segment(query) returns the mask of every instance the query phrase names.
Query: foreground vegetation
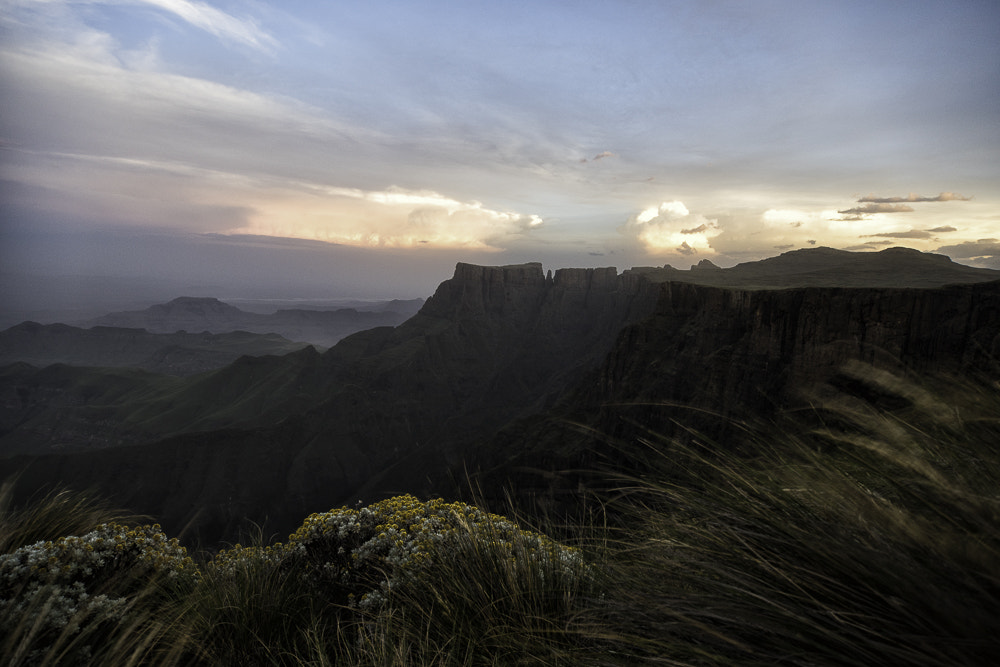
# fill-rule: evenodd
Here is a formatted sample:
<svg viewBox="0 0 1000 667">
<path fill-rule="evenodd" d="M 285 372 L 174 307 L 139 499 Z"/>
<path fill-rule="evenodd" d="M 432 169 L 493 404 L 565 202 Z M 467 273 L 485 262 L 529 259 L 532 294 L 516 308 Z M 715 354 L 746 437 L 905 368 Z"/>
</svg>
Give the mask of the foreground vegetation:
<svg viewBox="0 0 1000 667">
<path fill-rule="evenodd" d="M 61 493 L 24 508 L 11 507 L 8 488 L 0 496 L 0 646 L 7 664 L 332 665 L 674 664 L 679 665 L 987 665 L 1000 651 L 1000 401 L 996 387 L 938 386 L 936 393 L 869 368 L 853 371 L 857 392 L 817 400 L 818 408 L 780 427 L 747 429 L 739 448 L 706 441 L 694 432 L 679 440 L 644 439 L 651 463 L 631 477 L 618 477 L 616 500 L 604 499 L 611 526 L 577 526 L 562 543 L 470 505 L 402 496 L 367 507 L 344 508 L 310 516 L 286 543 L 239 545 L 197 561 L 159 530 L 77 494 Z"/>
</svg>

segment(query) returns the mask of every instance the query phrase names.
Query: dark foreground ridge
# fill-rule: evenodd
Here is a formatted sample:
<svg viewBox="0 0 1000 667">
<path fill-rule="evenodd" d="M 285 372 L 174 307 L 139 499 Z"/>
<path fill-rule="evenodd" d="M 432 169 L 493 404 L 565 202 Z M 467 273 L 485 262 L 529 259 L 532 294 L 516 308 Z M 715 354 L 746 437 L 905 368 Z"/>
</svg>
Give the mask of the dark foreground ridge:
<svg viewBox="0 0 1000 667">
<path fill-rule="evenodd" d="M 415 316 L 399 326 L 377 328 L 352 335 L 321 355 L 311 348 L 280 357 L 246 357 L 216 372 L 164 383 L 161 376 L 102 372 L 65 366 L 39 370 L 17 364 L 2 370 L 2 451 L 21 454 L 0 461 L 0 473 L 20 472 L 22 493 L 55 484 L 96 488 L 119 504 L 157 517 L 170 532 L 209 543 L 234 538 L 248 520 L 285 534 L 305 515 L 360 498 L 370 501 L 400 493 L 455 495 L 468 472 L 488 494 L 512 486 L 558 510 L 585 480 L 566 471 L 588 466 L 611 443 L 639 436 L 638 422 L 669 435 L 677 416 L 658 407 L 670 401 L 709 416 L 698 427 L 718 432 L 747 414 L 762 418 L 805 402 L 802 394 L 877 369 L 924 373 L 978 374 L 993 381 L 1000 377 L 1000 282 L 940 286 L 1000 277 L 911 251 L 847 255 L 841 281 L 849 284 L 862 268 L 872 274 L 881 260 L 886 282 L 903 282 L 908 271 L 937 276 L 936 287 L 799 287 L 792 289 L 746 290 L 663 280 L 663 272 L 684 277 L 760 274 L 765 263 L 789 285 L 817 279 L 835 283 L 836 271 L 822 264 L 840 252 L 817 248 L 813 263 L 796 253 L 732 269 L 655 270 L 563 269 L 547 276 L 539 263 L 492 268 L 461 263 Z M 580 430 L 600 435 L 581 439 Z"/>
</svg>

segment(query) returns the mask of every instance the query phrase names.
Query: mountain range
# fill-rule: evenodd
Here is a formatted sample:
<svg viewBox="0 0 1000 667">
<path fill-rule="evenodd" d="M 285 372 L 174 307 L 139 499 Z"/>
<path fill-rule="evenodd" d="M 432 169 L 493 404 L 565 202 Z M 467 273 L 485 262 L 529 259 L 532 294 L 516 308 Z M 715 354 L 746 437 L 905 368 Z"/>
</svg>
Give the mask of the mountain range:
<svg viewBox="0 0 1000 667">
<path fill-rule="evenodd" d="M 44 325 L 34 322 L 24 322 L 0 332 L 0 365 L 21 362 L 40 367 L 58 364 L 85 366 L 135 368 L 173 376 L 189 376 L 225 366 L 244 356 L 282 355 L 307 347 L 309 343 L 295 343 L 277 334 L 259 334 L 242 331 L 189 333 L 185 331 L 170 333 L 151 333 L 145 329 L 104 326 L 95 326 L 88 329 L 61 324 Z"/>
<path fill-rule="evenodd" d="M 457 494 L 471 476 L 486 495 L 511 487 L 555 508 L 571 504 L 586 480 L 577 471 L 620 458 L 613 446 L 654 432 L 669 438 L 696 429 L 722 442 L 741 419 L 768 419 L 808 402 L 812 393 L 863 381 L 870 373 L 951 374 L 1000 380 L 1000 272 L 960 266 L 943 257 L 896 248 L 876 253 L 853 253 L 817 247 L 723 270 L 704 263 L 684 272 L 670 267 L 575 269 L 544 273 L 541 264 L 489 267 L 461 264 L 411 319 L 351 334 L 323 353 L 309 347 L 281 356 L 244 357 L 222 368 L 183 379 L 135 370 L 13 364 L 0 370 L 0 474 L 18 473 L 23 494 L 56 483 L 96 488 L 123 505 L 156 516 L 166 527 L 206 543 L 235 538 L 247 520 L 274 531 L 286 531 L 309 513 L 359 499 L 370 500 L 399 492 Z"/>
<path fill-rule="evenodd" d="M 350 334 L 377 326 L 395 326 L 415 314 L 423 303 L 423 299 L 380 302 L 357 302 L 355 307 L 330 310 L 286 309 L 267 314 L 248 312 L 214 298 L 181 297 L 164 304 L 153 305 L 143 310 L 116 312 L 73 326 L 59 323 L 46 325 L 27 321 L 0 332 L 0 364 L 22 362 L 41 367 L 59 363 L 80 366 L 136 368 L 174 376 L 194 375 L 227 365 L 244 356 L 282 355 L 313 345 L 322 350 Z"/>
<path fill-rule="evenodd" d="M 367 328 L 398 325 L 417 312 L 423 303 L 422 299 L 361 303 L 355 307 L 330 310 L 300 309 L 282 309 L 270 314 L 248 312 L 214 298 L 204 297 L 179 297 L 167 303 L 153 305 L 143 310 L 116 312 L 82 323 L 84 327 L 102 326 L 107 327 L 140 328 L 152 333 L 168 334 L 179 331 L 221 333 L 240 331 L 264 334 L 277 334 L 291 341 L 304 342 L 323 347 L 329 347 L 348 335 Z"/>
</svg>

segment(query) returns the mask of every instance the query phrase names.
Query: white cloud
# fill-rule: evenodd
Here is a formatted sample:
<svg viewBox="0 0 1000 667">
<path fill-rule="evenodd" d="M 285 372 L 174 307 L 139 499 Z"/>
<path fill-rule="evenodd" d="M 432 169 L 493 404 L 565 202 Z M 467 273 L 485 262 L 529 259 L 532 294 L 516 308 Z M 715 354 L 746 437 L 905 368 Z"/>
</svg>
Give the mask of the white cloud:
<svg viewBox="0 0 1000 667">
<path fill-rule="evenodd" d="M 239 234 L 258 234 L 322 240 L 350 245 L 378 247 L 404 247 L 461 248 L 483 250 L 500 250 L 507 242 L 543 225 L 542 219 L 536 215 L 490 209 L 475 201 L 465 203 L 429 190 L 411 191 L 396 187 L 374 191 L 297 182 L 292 187 L 300 190 L 265 193 L 255 201 L 255 212 L 247 226 L 226 231 Z"/>
<path fill-rule="evenodd" d="M 66 7 L 74 5 L 123 5 L 146 6 L 166 11 L 193 26 L 209 33 L 226 42 L 243 44 L 259 51 L 272 52 L 278 47 L 278 42 L 251 18 L 239 18 L 198 0 L 14 0 L 6 4 L 15 6 L 28 7 L 35 5 L 59 6 Z"/>
<path fill-rule="evenodd" d="M 692 214 L 682 202 L 676 200 L 663 202 L 657 206 L 650 207 L 629 218 L 619 231 L 629 237 L 637 240 L 648 253 L 655 254 L 673 253 L 687 255 L 698 253 L 715 254 L 710 240 L 723 233 L 716 220 L 711 220 L 700 214 Z"/>
<path fill-rule="evenodd" d="M 170 12 L 194 26 L 206 31 L 226 41 L 238 42 L 262 51 L 272 51 L 277 45 L 276 40 L 250 19 L 241 19 L 221 11 L 205 3 L 189 0 L 117 0 L 121 3 L 150 5 Z"/>
</svg>

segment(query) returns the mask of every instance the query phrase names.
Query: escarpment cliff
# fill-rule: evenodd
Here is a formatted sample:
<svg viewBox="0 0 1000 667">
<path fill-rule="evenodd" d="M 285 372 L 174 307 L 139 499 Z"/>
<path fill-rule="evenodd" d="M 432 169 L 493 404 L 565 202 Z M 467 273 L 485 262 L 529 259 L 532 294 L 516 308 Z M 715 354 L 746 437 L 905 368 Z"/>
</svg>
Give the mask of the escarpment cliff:
<svg viewBox="0 0 1000 667">
<path fill-rule="evenodd" d="M 554 411 L 505 428 L 469 455 L 481 472 L 481 483 L 494 489 L 517 477 L 521 489 L 537 494 L 574 493 L 578 479 L 572 474 L 559 481 L 559 471 L 593 468 L 615 457 L 614 446 L 639 439 L 699 438 L 726 446 L 743 423 L 768 422 L 790 410 L 808 408 L 811 402 L 842 389 L 867 392 L 866 379 L 887 370 L 906 382 L 941 376 L 1000 387 L 1000 281 L 929 289 L 806 288 L 782 290 L 743 291 L 683 283 L 663 283 L 654 314 L 623 329 L 599 369 L 569 391 Z"/>
<path fill-rule="evenodd" d="M 539 264 L 493 267 L 460 264 L 416 314 L 401 325 L 356 332 L 322 354 L 310 347 L 283 357 L 245 357 L 222 369 L 186 378 L 63 366 L 40 370 L 21 364 L 0 370 L 0 449 L 23 454 L 0 459 L 0 475 L 20 471 L 23 494 L 55 483 L 99 490 L 121 505 L 157 517 L 166 528 L 209 542 L 234 538 L 247 519 L 280 534 L 308 515 L 358 498 L 368 500 L 392 493 L 453 494 L 456 479 L 477 470 L 486 489 L 501 489 L 510 483 L 548 493 L 554 485 L 575 494 L 576 484 L 560 482 L 563 470 L 594 468 L 611 443 L 633 440 L 652 431 L 668 436 L 688 428 L 723 437 L 726 425 L 748 417 L 765 418 L 798 403 L 801 392 L 852 380 L 844 366 L 916 373 L 978 374 L 1000 380 L 1000 282 L 922 289 L 829 287 L 752 290 L 701 285 L 691 281 L 654 282 L 662 275 L 612 269 L 563 269 L 547 275 Z M 792 276 L 808 269 L 808 258 L 796 253 L 775 265 Z M 920 257 L 890 253 L 889 271 L 919 264 Z M 938 258 L 929 259 L 939 276 L 960 275 Z M 706 268 L 692 272 L 724 276 L 731 269 Z M 859 264 L 853 256 L 843 282 L 849 283 Z M 833 281 L 837 274 L 827 266 L 821 279 Z M 836 251 L 819 256 L 833 262 Z"/>
<path fill-rule="evenodd" d="M 355 494 L 426 489 L 436 472 L 458 463 L 463 444 L 518 418 L 545 409 L 604 358 L 622 327 L 648 316 L 655 306 L 659 287 L 639 276 L 619 276 L 615 269 L 563 270 L 548 278 L 538 263 L 494 268 L 459 264 L 452 279 L 445 281 L 414 317 L 396 328 L 384 327 L 354 334 L 321 355 L 310 350 L 285 358 L 245 359 L 213 373 L 141 387 L 141 402 L 90 392 L 85 368 L 70 372 L 72 383 L 58 387 L 45 386 L 47 374 L 23 369 L 5 377 L 17 386 L 1 387 L 14 404 L 19 397 L 34 396 L 21 421 L 7 412 L 0 444 L 12 449 L 28 439 L 39 455 L 0 461 L 3 471 L 28 467 L 24 478 L 34 487 L 58 481 L 76 486 L 97 486 L 128 506 L 158 516 L 165 525 L 184 526 L 198 511 L 201 534 L 231 534 L 244 519 L 296 522 L 306 513 L 334 505 Z M 74 405 L 72 428 L 47 409 L 43 397 L 57 394 Z M 191 468 L 194 460 L 212 470 L 212 485 Z M 271 461 L 265 466 L 248 466 L 245 461 Z M 177 498 L 190 499 L 183 512 Z"/>
<path fill-rule="evenodd" d="M 796 289 L 776 291 L 738 291 L 675 283 L 664 283 L 656 313 L 639 324 L 625 328 L 595 382 L 584 393 L 586 402 L 601 404 L 631 400 L 677 401 L 723 411 L 786 404 L 795 390 L 827 379 L 849 360 L 879 368 L 918 373 L 943 372 L 984 375 L 1000 379 L 1000 282 L 930 289 Z"/>
</svg>

